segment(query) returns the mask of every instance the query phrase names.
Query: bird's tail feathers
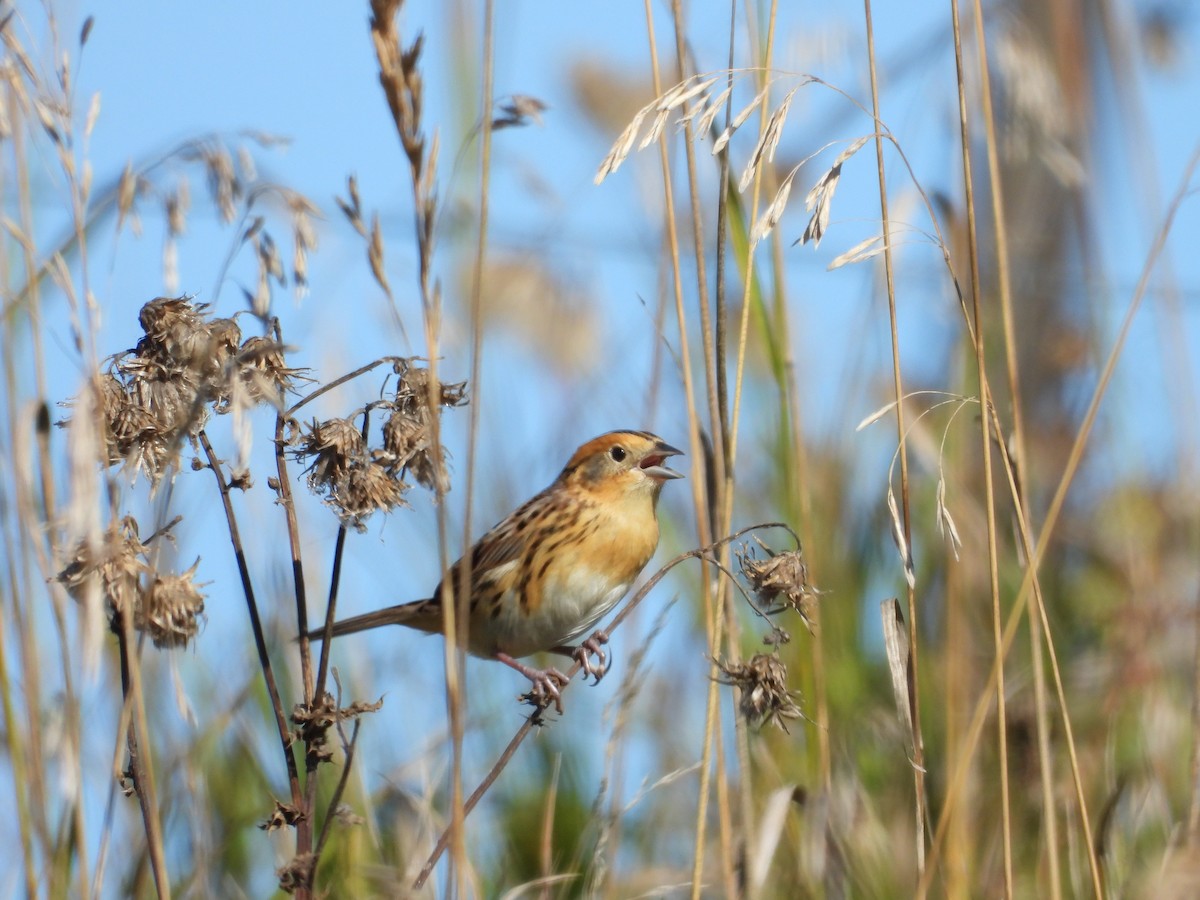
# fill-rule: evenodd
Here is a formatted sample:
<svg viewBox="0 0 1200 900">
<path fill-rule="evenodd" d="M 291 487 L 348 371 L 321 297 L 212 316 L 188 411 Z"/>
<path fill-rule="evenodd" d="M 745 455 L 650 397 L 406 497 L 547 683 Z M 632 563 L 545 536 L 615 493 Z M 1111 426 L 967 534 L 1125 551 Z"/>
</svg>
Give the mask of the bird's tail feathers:
<svg viewBox="0 0 1200 900">
<path fill-rule="evenodd" d="M 333 637 L 360 632 L 382 626 L 396 624 L 423 629 L 424 620 L 430 618 L 429 599 L 396 605 L 338 621 L 333 624 L 332 631 Z M 306 634 L 309 640 L 322 640 L 325 630 L 323 626 L 311 630 Z"/>
</svg>

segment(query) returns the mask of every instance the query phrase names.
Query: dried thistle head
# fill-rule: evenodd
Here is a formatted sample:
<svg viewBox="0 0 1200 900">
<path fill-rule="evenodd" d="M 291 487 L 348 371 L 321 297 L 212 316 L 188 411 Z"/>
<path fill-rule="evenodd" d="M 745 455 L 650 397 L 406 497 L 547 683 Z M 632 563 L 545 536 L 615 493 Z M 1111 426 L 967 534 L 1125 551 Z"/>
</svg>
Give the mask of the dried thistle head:
<svg viewBox="0 0 1200 900">
<path fill-rule="evenodd" d="M 348 419 L 336 418 L 322 422 L 314 421 L 301 438 L 294 452 L 297 458 L 313 457 L 308 473 L 308 483 L 311 489 L 318 493 L 332 489 L 345 480 L 352 464 L 363 456 L 365 451 L 365 442 L 359 428 Z"/>
<path fill-rule="evenodd" d="M 744 546 L 737 551 L 738 564 L 744 577 L 752 589 L 765 606 L 764 612 L 769 615 L 790 608 L 798 612 L 807 627 L 812 630 L 811 614 L 819 591 L 809 584 L 807 567 L 801 550 L 776 553 L 759 542 L 768 557 L 761 560 L 756 558 L 752 549 Z"/>
<path fill-rule="evenodd" d="M 400 409 L 395 409 L 383 426 L 383 448 L 375 455 L 391 474 L 398 476 L 407 471 L 411 472 L 418 482 L 427 489 L 444 492 L 449 489 L 449 479 L 445 467 L 446 453 L 442 448 L 435 448 L 429 422 L 422 416 L 415 416 Z"/>
<path fill-rule="evenodd" d="M 208 415 L 202 383 L 197 372 L 191 368 L 171 369 L 148 357 L 135 357 L 116 362 L 116 368 L 129 378 L 127 385 L 130 396 L 137 407 L 149 414 L 153 423 L 153 432 L 168 443 L 174 443 L 183 436 L 197 434 L 207 420 Z"/>
<path fill-rule="evenodd" d="M 230 318 L 207 319 L 204 305 L 195 305 L 187 297 L 157 298 L 142 306 L 138 317 L 145 333 L 134 350 L 111 357 L 109 370 L 99 376 L 98 392 L 105 433 L 104 465 L 123 463 L 143 472 L 156 485 L 168 467 L 176 464 L 183 439 L 196 436 L 206 424 L 213 402 L 228 406 L 233 359 L 237 357 L 241 335 L 237 323 Z"/>
<path fill-rule="evenodd" d="M 399 506 L 406 505 L 404 494 L 409 488 L 406 483 L 388 472 L 384 466 L 374 461 L 366 462 L 359 461 L 351 465 L 346 478 L 327 496 L 327 502 L 334 506 L 343 520 L 361 530 L 365 519 L 375 512 L 389 512 Z"/>
<path fill-rule="evenodd" d="M 720 683 L 738 687 L 740 693 L 739 710 L 748 723 L 756 727 L 771 721 L 787 732 L 786 720 L 800 718 L 803 714 L 801 708 L 795 703 L 787 685 L 787 670 L 783 662 L 775 655 L 760 653 L 752 657 L 748 662 L 737 664 L 719 661 L 715 661 L 722 674 L 717 679 Z"/>
<path fill-rule="evenodd" d="M 156 647 L 182 647 L 197 635 L 204 612 L 204 597 L 195 581 L 195 575 L 199 563 L 198 559 L 187 571 L 179 574 L 157 575 L 142 591 L 134 616 L 134 628 L 149 635 Z"/>
<path fill-rule="evenodd" d="M 130 395 L 123 381 L 110 371 L 99 377 L 100 411 L 105 424 L 104 430 L 106 449 L 104 462 L 110 465 L 125 461 L 140 443 L 152 439 L 156 430 L 156 423 L 153 415 L 136 402 Z"/>
<path fill-rule="evenodd" d="M 146 303 L 139 312 L 139 321 L 145 333 L 137 348 L 138 356 L 156 358 L 185 368 L 202 362 L 207 355 L 209 347 L 209 334 L 208 323 L 203 314 L 207 308 L 206 304 L 195 305 L 186 297 L 167 298 L 159 297 Z"/>
<path fill-rule="evenodd" d="M 398 408 L 389 416 L 383 427 L 383 457 L 396 470 L 402 469 L 409 464 L 414 455 L 424 449 L 429 437 L 426 425 Z"/>
<path fill-rule="evenodd" d="M 75 549 L 68 564 L 59 572 L 57 579 L 74 599 L 82 602 L 90 591 L 99 589 L 111 608 L 117 610 L 134 608 L 138 600 L 140 575 L 149 569 L 144 560 L 148 547 L 139 541 L 137 521 L 127 516 L 107 527 L 99 547 L 82 541 Z"/>
<path fill-rule="evenodd" d="M 397 364 L 398 384 L 391 404 L 392 412 L 383 428 L 384 447 L 377 457 L 394 475 L 408 470 L 426 488 L 444 493 L 449 487 L 449 478 L 446 470 L 444 450 L 435 447 L 432 432 L 432 422 L 438 406 L 453 407 L 466 403 L 466 383 L 439 382 L 431 391 L 429 370 L 406 363 Z M 431 408 L 431 393 L 434 402 Z"/>
<path fill-rule="evenodd" d="M 281 396 L 292 391 L 297 380 L 307 380 L 300 369 L 287 367 L 284 346 L 278 342 L 264 337 L 251 337 L 244 342 L 237 354 L 237 376 L 245 390 L 249 404 L 265 403 L 277 404 Z"/>
<path fill-rule="evenodd" d="M 210 378 L 219 377 L 238 353 L 241 340 L 241 329 L 234 318 L 216 318 L 207 323 L 206 359 L 202 363 L 202 373 Z"/>
<path fill-rule="evenodd" d="M 428 418 L 430 413 L 430 401 L 431 393 L 437 406 L 454 407 L 466 404 L 466 382 L 439 382 L 434 390 L 430 391 L 430 374 L 428 369 L 405 362 L 397 365 L 395 370 L 399 378 L 394 397 L 395 407 L 415 418 Z"/>
</svg>

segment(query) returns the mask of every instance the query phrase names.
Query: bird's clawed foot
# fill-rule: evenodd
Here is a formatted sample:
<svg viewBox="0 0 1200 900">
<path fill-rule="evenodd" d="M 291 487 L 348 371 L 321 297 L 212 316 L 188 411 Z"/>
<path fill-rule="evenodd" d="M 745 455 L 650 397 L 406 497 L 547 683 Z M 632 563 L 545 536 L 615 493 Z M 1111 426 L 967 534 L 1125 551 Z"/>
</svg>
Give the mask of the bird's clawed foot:
<svg viewBox="0 0 1200 900">
<path fill-rule="evenodd" d="M 555 648 L 555 651 L 571 657 L 579 663 L 585 674 L 585 678 L 590 677 L 594 678 L 593 685 L 598 684 L 607 672 L 609 668 L 609 658 L 603 648 L 608 642 L 608 634 L 598 629 L 589 637 L 581 642 L 579 646 L 574 648 L 569 647 Z M 594 665 L 591 656 L 596 658 Z"/>
<path fill-rule="evenodd" d="M 521 697 L 538 708 L 538 714 L 552 703 L 559 714 L 563 714 L 563 706 L 561 698 L 561 690 L 569 681 L 568 677 L 556 668 L 537 669 L 523 664 L 505 653 L 497 653 L 496 657 L 528 678 L 531 683 L 531 690 Z"/>
</svg>

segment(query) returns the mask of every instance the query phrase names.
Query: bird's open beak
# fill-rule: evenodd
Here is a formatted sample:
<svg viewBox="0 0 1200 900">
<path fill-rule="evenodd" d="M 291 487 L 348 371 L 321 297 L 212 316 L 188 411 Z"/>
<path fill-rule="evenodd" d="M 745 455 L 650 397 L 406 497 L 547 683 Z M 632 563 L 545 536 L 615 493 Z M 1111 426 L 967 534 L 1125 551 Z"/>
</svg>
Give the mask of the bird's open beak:
<svg viewBox="0 0 1200 900">
<path fill-rule="evenodd" d="M 683 455 L 682 451 L 664 443 L 659 443 L 652 453 L 648 454 L 641 462 L 639 466 L 647 476 L 662 481 L 686 477 L 684 475 L 668 468 L 663 465 L 664 460 L 670 456 Z"/>
</svg>

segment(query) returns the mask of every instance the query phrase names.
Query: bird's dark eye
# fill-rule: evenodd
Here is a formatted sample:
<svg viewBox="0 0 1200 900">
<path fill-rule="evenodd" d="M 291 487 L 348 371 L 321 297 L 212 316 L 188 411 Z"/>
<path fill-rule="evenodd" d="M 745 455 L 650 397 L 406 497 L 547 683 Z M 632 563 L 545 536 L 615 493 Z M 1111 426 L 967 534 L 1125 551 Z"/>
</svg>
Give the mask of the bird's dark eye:
<svg viewBox="0 0 1200 900">
<path fill-rule="evenodd" d="M 612 459 L 617 462 L 623 461 L 627 455 L 625 449 L 620 446 L 615 446 L 610 449 L 609 454 Z"/>
</svg>

